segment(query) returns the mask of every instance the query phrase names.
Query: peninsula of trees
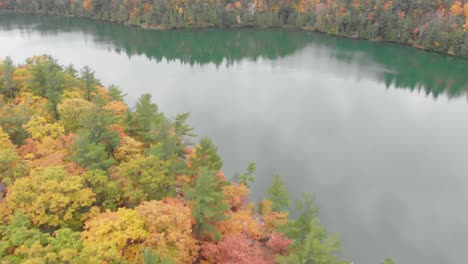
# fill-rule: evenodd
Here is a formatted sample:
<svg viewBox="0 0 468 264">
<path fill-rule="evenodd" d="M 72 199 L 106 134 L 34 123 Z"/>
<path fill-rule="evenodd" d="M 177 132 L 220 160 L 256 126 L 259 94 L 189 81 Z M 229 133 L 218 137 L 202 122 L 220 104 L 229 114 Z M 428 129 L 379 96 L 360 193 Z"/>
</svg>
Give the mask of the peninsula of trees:
<svg viewBox="0 0 468 264">
<path fill-rule="evenodd" d="M 12 0 L 0 0 L 0 9 L 20 12 L 84 17 L 149 28 L 163 29 L 170 28 L 244 27 L 283 27 L 310 30 L 348 37 L 394 42 L 429 50 L 460 56 L 468 57 L 468 2 L 461 0 L 312 0 L 145 0 L 32 0 L 28 1 Z"/>
<path fill-rule="evenodd" d="M 210 139 L 202 139 L 196 144 L 186 143 L 194 140 L 193 130 L 187 123 L 188 114 L 180 114 L 172 120 L 161 113 L 148 94 L 143 94 L 132 110 L 123 101 L 124 94 L 113 85 L 105 89 L 94 76 L 94 72 L 88 66 L 78 71 L 72 66 L 63 67 L 49 56 L 36 56 L 27 60 L 25 64 L 16 65 L 8 58 L 0 63 L 0 263 L 253 263 L 300 263 L 325 264 L 346 263 L 335 256 L 340 242 L 333 236 L 329 236 L 317 217 L 318 211 L 312 196 L 306 194 L 299 203 L 297 219 L 288 220 L 289 197 L 280 177 L 274 177 L 268 192 L 258 206 L 248 201 L 250 183 L 254 180 L 255 164 L 251 163 L 245 172 L 228 181 L 221 171 L 223 163 Z"/>
</svg>

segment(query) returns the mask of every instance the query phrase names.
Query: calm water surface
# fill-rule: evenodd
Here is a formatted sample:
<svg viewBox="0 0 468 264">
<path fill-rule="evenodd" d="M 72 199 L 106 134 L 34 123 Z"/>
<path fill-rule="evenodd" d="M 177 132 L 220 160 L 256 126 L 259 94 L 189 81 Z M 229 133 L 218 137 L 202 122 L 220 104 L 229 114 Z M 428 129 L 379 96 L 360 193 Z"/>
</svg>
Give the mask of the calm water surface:
<svg viewBox="0 0 468 264">
<path fill-rule="evenodd" d="M 171 117 L 183 112 L 192 113 L 190 121 L 198 135 L 210 137 L 218 146 L 225 163 L 224 170 L 228 176 L 246 168 L 248 161 L 256 161 L 258 171 L 253 190 L 253 199 L 261 198 L 274 173 L 283 177 L 292 196 L 297 197 L 303 192 L 314 192 L 321 210 L 320 218 L 330 231 L 341 236 L 343 244 L 342 256 L 357 263 L 369 264 L 378 263 L 390 255 L 399 263 L 467 263 L 468 255 L 468 60 L 392 45 L 342 39 L 311 33 L 268 30 L 218 30 L 157 32 L 83 20 L 32 16 L 0 15 L 0 57 L 10 56 L 18 63 L 33 55 L 52 54 L 62 64 L 73 64 L 77 67 L 91 66 L 104 84 L 116 84 L 128 94 L 127 101 L 132 105 L 142 93 L 151 93 L 162 111 Z"/>
</svg>

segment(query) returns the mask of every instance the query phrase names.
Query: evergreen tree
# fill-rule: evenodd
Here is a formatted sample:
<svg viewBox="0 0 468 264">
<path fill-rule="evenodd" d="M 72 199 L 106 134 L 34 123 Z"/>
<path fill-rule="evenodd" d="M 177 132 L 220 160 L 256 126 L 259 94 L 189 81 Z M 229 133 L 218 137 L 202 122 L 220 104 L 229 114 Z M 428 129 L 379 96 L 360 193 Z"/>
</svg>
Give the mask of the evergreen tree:
<svg viewBox="0 0 468 264">
<path fill-rule="evenodd" d="M 8 57 L 4 60 L 3 65 L 3 87 L 2 92 L 3 94 L 11 99 L 14 98 L 15 94 L 15 89 L 13 81 L 13 73 L 15 69 L 12 61 L 10 57 Z"/>
<path fill-rule="evenodd" d="M 192 214 L 195 220 L 194 231 L 195 237 L 199 240 L 206 238 L 213 237 L 218 240 L 222 237 L 216 228 L 215 223 L 226 219 L 225 211 L 230 207 L 224 201 L 223 203 L 224 195 L 221 187 L 226 184 L 220 180 L 213 171 L 211 171 L 206 167 L 200 167 L 198 176 L 194 187 L 187 192 L 187 196 L 192 202 Z"/>
<path fill-rule="evenodd" d="M 281 256 L 277 259 L 279 263 L 317 264 L 342 264 L 347 263 L 339 260 L 334 254 L 339 250 L 340 242 L 335 236 L 328 236 L 327 231 L 321 224 L 317 216 L 318 214 L 318 210 L 313 195 L 307 194 L 303 194 L 303 200 L 298 202 L 297 208 L 301 213 L 299 217 L 296 220 L 289 222 L 279 229 L 294 241 L 289 247 L 290 252 L 289 256 Z"/>
<path fill-rule="evenodd" d="M 200 139 L 200 143 L 195 149 L 195 156 L 191 159 L 192 167 L 195 170 L 202 167 L 206 167 L 213 171 L 218 171 L 222 168 L 223 162 L 217 152 L 217 148 L 216 147 L 211 140 L 207 138 Z"/>
<path fill-rule="evenodd" d="M 86 100 L 91 101 L 94 93 L 98 92 L 97 91 L 96 85 L 100 84 L 99 83 L 96 78 L 95 79 L 94 73 L 89 66 L 85 66 L 81 71 L 81 79 L 83 80 L 85 87 Z"/>
<path fill-rule="evenodd" d="M 106 170 L 116 162 L 106 151 L 106 146 L 104 143 L 92 141 L 91 132 L 86 130 L 80 130 L 77 137 L 73 140 L 72 153 L 69 158 L 69 160 L 77 163 L 83 167 L 90 169 L 97 169 Z"/>
<path fill-rule="evenodd" d="M 129 132 L 133 135 L 141 139 L 145 144 L 151 142 L 155 135 L 149 135 L 152 128 L 155 133 L 161 124 L 165 119 L 163 115 L 158 113 L 158 106 L 151 101 L 152 97 L 150 94 L 143 94 L 139 99 L 135 107 L 135 112 L 130 115 L 129 126 Z"/>
<path fill-rule="evenodd" d="M 234 177 L 235 181 L 248 187 L 249 187 L 249 182 L 251 182 L 253 183 L 255 179 L 256 166 L 254 162 L 249 162 L 248 165 L 246 172 L 240 175 L 238 174 L 237 173 Z"/>
<path fill-rule="evenodd" d="M 174 123 L 175 135 L 176 139 L 178 142 L 182 142 L 185 137 L 193 137 L 197 135 L 192 132 L 194 129 L 187 124 L 187 120 L 190 116 L 190 113 L 183 113 L 185 114 L 181 114 L 177 115 Z"/>
<path fill-rule="evenodd" d="M 113 151 L 116 146 L 120 143 L 120 139 L 118 134 L 116 131 L 112 131 L 108 129 L 109 125 L 114 124 L 115 118 L 110 111 L 108 111 L 97 107 L 92 111 L 90 111 L 88 115 L 82 122 L 82 130 L 88 131 L 89 141 L 93 143 L 103 143 L 105 146 L 105 151 L 109 154 Z"/>
<path fill-rule="evenodd" d="M 34 94 L 44 97 L 48 99 L 48 110 L 52 112 L 57 120 L 59 116 L 57 109 L 57 105 L 61 102 L 61 95 L 63 91 L 63 87 L 64 75 L 62 68 L 57 62 L 57 61 L 50 56 L 43 56 L 38 58 L 29 60 L 29 65 L 34 65 L 32 69 L 33 73 L 33 77 L 31 81 L 32 90 Z"/>
<path fill-rule="evenodd" d="M 115 161 L 111 155 L 112 152 L 121 141 L 117 132 L 108 129 L 109 125 L 113 124 L 113 116 L 107 111 L 97 107 L 92 111 L 90 111 L 88 116 L 82 121 L 82 128 L 78 132 L 78 137 L 75 137 L 72 148 L 72 154 L 69 159 L 89 169 L 106 169 L 113 165 Z"/>
<path fill-rule="evenodd" d="M 268 189 L 268 196 L 267 198 L 272 201 L 273 205 L 273 206 L 272 210 L 278 212 L 283 211 L 289 206 L 290 202 L 289 195 L 287 191 L 281 178 L 277 175 L 275 175 Z"/>
<path fill-rule="evenodd" d="M 123 94 L 123 91 L 118 88 L 118 87 L 114 85 L 110 85 L 108 88 L 108 94 L 111 98 L 112 100 L 117 101 L 123 102 L 124 100 L 123 98 L 128 94 Z"/>
</svg>

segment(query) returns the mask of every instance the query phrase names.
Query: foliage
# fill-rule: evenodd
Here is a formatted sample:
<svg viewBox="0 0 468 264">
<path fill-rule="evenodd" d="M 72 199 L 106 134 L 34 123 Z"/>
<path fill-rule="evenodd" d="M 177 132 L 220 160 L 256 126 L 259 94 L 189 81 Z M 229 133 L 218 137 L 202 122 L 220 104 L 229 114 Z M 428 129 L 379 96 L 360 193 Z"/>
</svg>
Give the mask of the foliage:
<svg viewBox="0 0 468 264">
<path fill-rule="evenodd" d="M 294 242 L 287 248 L 291 253 L 287 256 L 278 256 L 277 261 L 280 263 L 291 263 L 316 264 L 325 263 L 330 264 L 337 263 L 343 263 L 333 254 L 338 251 L 340 243 L 336 237 L 332 236 L 328 236 L 326 229 L 321 225 L 317 216 L 318 210 L 316 206 L 312 195 L 304 194 L 303 196 L 303 200 L 298 202 L 297 209 L 302 213 L 297 219 L 286 224 L 281 229 Z"/>
<path fill-rule="evenodd" d="M 11 263 L 18 263 L 30 258 L 28 252 L 33 246 L 37 246 L 41 247 L 45 246 L 50 238 L 48 234 L 42 232 L 38 229 L 33 227 L 28 215 L 24 214 L 22 211 L 18 210 L 11 218 L 8 222 L 0 225 L 0 258 Z"/>
<path fill-rule="evenodd" d="M 254 215 L 251 209 L 245 208 L 229 214 L 227 219 L 216 224 L 217 228 L 223 236 L 235 234 L 243 234 L 247 237 L 251 239 L 258 240 L 262 239 L 264 235 L 262 225 L 256 220 Z"/>
<path fill-rule="evenodd" d="M 394 260 L 391 258 L 387 258 L 387 260 L 386 258 L 382 264 L 395 264 Z"/>
<path fill-rule="evenodd" d="M 96 94 L 97 92 L 96 85 L 98 85 L 99 84 L 97 80 L 94 75 L 94 73 L 89 66 L 85 66 L 81 71 L 81 77 L 83 80 L 85 87 L 85 94 L 86 100 L 91 101 Z"/>
<path fill-rule="evenodd" d="M 264 223 L 264 227 L 268 234 L 274 231 L 288 222 L 288 212 L 276 212 L 272 210 L 273 204 L 270 200 L 262 200 L 259 205 L 259 211 L 262 219 Z"/>
<path fill-rule="evenodd" d="M 111 180 L 109 176 L 105 171 L 101 170 L 90 170 L 82 175 L 85 181 L 85 185 L 89 188 L 91 188 L 96 195 L 96 199 L 95 204 L 101 206 L 106 209 L 116 210 L 120 204 L 123 196 L 123 192 L 118 182 Z"/>
<path fill-rule="evenodd" d="M 106 151 L 106 144 L 99 142 L 94 142 L 90 139 L 91 137 L 91 132 L 87 130 L 82 130 L 79 135 L 74 138 L 72 148 L 72 155 L 70 155 L 69 160 L 75 162 L 84 167 L 90 169 L 107 169 L 113 165 L 115 161 Z"/>
<path fill-rule="evenodd" d="M 10 141 L 7 134 L 3 132 L 2 128 L 0 126 L 0 184 L 11 185 L 15 179 L 25 176 L 27 170 L 26 166 L 19 156 L 14 145 Z"/>
<path fill-rule="evenodd" d="M 117 161 L 122 162 L 127 162 L 131 160 L 140 158 L 143 154 L 144 151 L 142 143 L 128 136 L 126 136 L 121 139 L 120 143 L 115 149 L 113 152 L 113 156 Z"/>
<path fill-rule="evenodd" d="M 193 152 L 190 156 L 190 165 L 193 170 L 197 171 L 201 167 L 205 167 L 210 170 L 214 171 L 218 171 L 222 168 L 223 162 L 220 157 L 217 153 L 217 148 L 210 139 L 205 138 L 200 140 L 200 144 L 196 146 Z"/>
<path fill-rule="evenodd" d="M 124 98 L 127 94 L 123 94 L 123 91 L 119 89 L 119 88 L 114 85 L 110 85 L 108 88 L 108 94 L 110 98 L 114 101 L 118 101 L 123 102 Z"/>
<path fill-rule="evenodd" d="M 267 247 L 271 249 L 273 253 L 278 254 L 285 255 L 288 253 L 286 249 L 292 242 L 292 240 L 287 237 L 283 234 L 275 232 L 273 232 L 270 236 L 269 240 L 266 244 Z"/>
<path fill-rule="evenodd" d="M 249 162 L 246 172 L 240 175 L 235 175 L 235 181 L 246 186 L 249 187 L 249 182 L 252 183 L 254 182 L 255 178 L 256 166 L 254 162 Z"/>
<path fill-rule="evenodd" d="M 226 203 L 230 204 L 230 208 L 232 211 L 236 211 L 242 208 L 248 199 L 250 192 L 247 186 L 242 184 L 238 184 L 232 183 L 234 184 L 224 186 L 223 189 L 224 195 L 225 193 Z"/>
<path fill-rule="evenodd" d="M 46 137 L 49 137 L 53 139 L 58 139 L 59 135 L 64 133 L 65 131 L 61 124 L 48 122 L 46 118 L 42 116 L 34 116 L 23 126 L 26 131 L 30 134 L 32 139 L 36 139 L 40 140 Z"/>
<path fill-rule="evenodd" d="M 120 164 L 114 171 L 112 178 L 119 183 L 123 191 L 124 197 L 128 206 L 135 206 L 144 201 L 159 199 L 168 196 L 173 192 L 171 188 L 174 182 L 174 179 L 168 175 L 168 161 L 162 161 L 156 156 L 149 155 L 149 156 L 137 158 Z"/>
<path fill-rule="evenodd" d="M 147 247 L 143 250 L 142 255 L 142 260 L 143 264 L 171 264 L 174 262 L 171 260 L 166 258 L 162 258 L 157 254 L 152 251 L 151 248 Z"/>
<path fill-rule="evenodd" d="M 58 113 L 57 106 L 60 102 L 64 86 L 64 73 L 62 68 L 55 59 L 49 56 L 43 56 L 39 57 L 35 57 L 28 59 L 28 64 L 30 65 L 33 77 L 30 82 L 30 86 L 32 91 L 35 95 L 40 96 L 47 98 L 47 109 L 52 113 L 55 118 L 58 118 Z"/>
<path fill-rule="evenodd" d="M 193 263 L 197 256 L 197 248 L 195 239 L 192 236 L 192 217 L 190 208 L 184 206 L 182 202 L 173 198 L 169 198 L 164 201 L 155 201 L 145 202 L 138 206 L 136 210 L 144 221 L 144 225 L 149 234 L 145 241 L 145 245 L 152 248 L 153 252 L 163 259 L 169 259 L 176 263 Z"/>
<path fill-rule="evenodd" d="M 284 211 L 289 204 L 290 204 L 289 195 L 287 191 L 281 178 L 277 175 L 275 175 L 268 189 L 268 198 L 273 204 L 272 210 L 276 212 Z"/>
<path fill-rule="evenodd" d="M 110 113 L 104 109 L 94 108 L 84 119 L 82 123 L 82 128 L 78 132 L 78 136 L 73 140 L 72 155 L 68 158 L 72 161 L 77 163 L 86 168 L 93 169 L 106 169 L 113 165 L 115 161 L 110 153 L 117 147 L 120 142 L 119 134 L 108 127 L 113 124 L 113 116 L 108 114 Z"/>
<path fill-rule="evenodd" d="M 138 261 L 141 257 L 140 253 L 143 248 L 142 244 L 148 234 L 144 227 L 144 222 L 136 211 L 130 209 L 120 208 L 115 212 L 106 212 L 98 215 L 85 223 L 85 229 L 82 233 L 83 248 L 81 257 L 89 263 L 101 263 L 104 261 L 111 263 L 121 263 L 125 261 L 132 262 Z"/>
<path fill-rule="evenodd" d="M 81 225 L 80 218 L 84 210 L 91 205 L 94 200 L 94 194 L 92 190 L 83 186 L 83 178 L 76 176 L 68 175 L 64 168 L 60 167 L 49 167 L 30 171 L 30 176 L 17 179 L 9 189 L 4 202 L 6 208 L 10 211 L 21 210 L 29 216 L 34 226 L 47 229 L 48 228 L 64 227 L 77 228 Z"/>
<path fill-rule="evenodd" d="M 216 244 L 208 243 L 203 244 L 202 250 L 202 254 L 204 258 L 208 260 L 208 263 L 217 263 L 221 264 L 236 263 L 244 263 L 261 264 L 274 263 L 273 261 L 269 261 L 265 258 L 263 253 L 260 247 L 257 242 L 249 240 L 244 236 L 240 234 L 235 235 L 231 235 L 227 236 L 220 242 Z"/>
<path fill-rule="evenodd" d="M 148 144 L 151 139 L 150 132 L 151 128 L 157 126 L 164 121 L 164 116 L 158 112 L 158 106 L 151 102 L 152 96 L 149 94 L 143 94 L 139 99 L 135 107 L 135 111 L 130 114 L 129 127 L 129 132 L 143 142 Z"/>
<path fill-rule="evenodd" d="M 62 101 L 58 106 L 58 110 L 60 118 L 60 123 L 62 124 L 66 131 L 70 132 L 74 132 L 81 128 L 81 125 L 86 116 L 92 111 L 93 104 L 81 98 L 69 98 Z"/>
<path fill-rule="evenodd" d="M 27 108 L 23 106 L 14 107 L 9 105 L 0 106 L 0 125 L 3 131 L 8 134 L 13 143 L 18 145 L 23 144 L 29 133 L 23 128 L 23 125 L 27 123 L 30 117 L 29 112 Z"/>
<path fill-rule="evenodd" d="M 227 204 L 223 202 L 224 194 L 221 189 L 224 184 L 221 180 L 217 178 L 215 174 L 206 167 L 200 167 L 198 176 L 196 179 L 195 186 L 187 192 L 187 197 L 191 200 L 192 214 L 195 220 L 194 231 L 195 236 L 198 240 L 203 239 L 211 239 L 220 240 L 220 234 L 215 225 L 218 222 L 226 219 L 225 212 L 228 208 Z"/>
<path fill-rule="evenodd" d="M 3 74 L 2 79 L 3 77 L 3 82 L 0 87 L 1 87 L 1 92 L 5 97 L 9 97 L 10 99 L 14 98 L 15 94 L 15 85 L 13 81 L 14 66 L 12 61 L 10 57 L 7 57 L 3 62 L 2 68 Z"/>
</svg>

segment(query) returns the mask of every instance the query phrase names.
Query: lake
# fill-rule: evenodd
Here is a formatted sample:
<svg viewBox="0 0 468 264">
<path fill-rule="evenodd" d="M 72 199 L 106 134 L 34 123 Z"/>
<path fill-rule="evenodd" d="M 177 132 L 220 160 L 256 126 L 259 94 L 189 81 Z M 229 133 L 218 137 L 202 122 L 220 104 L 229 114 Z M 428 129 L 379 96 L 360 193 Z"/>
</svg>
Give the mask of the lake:
<svg viewBox="0 0 468 264">
<path fill-rule="evenodd" d="M 115 84 L 127 93 L 126 101 L 132 105 L 142 93 L 151 93 L 160 110 L 172 117 L 179 113 L 191 112 L 190 122 L 200 137 L 210 137 L 217 146 L 224 161 L 223 170 L 228 177 L 245 170 L 249 161 L 257 162 L 257 173 L 252 195 L 253 200 L 261 199 L 273 175 L 280 174 L 293 198 L 304 192 L 314 192 L 320 209 L 320 219 L 330 232 L 341 236 L 343 258 L 365 264 L 380 263 L 390 255 L 398 263 L 432 263 L 437 264 L 466 263 L 468 234 L 468 60 L 394 45 L 338 38 L 320 34 L 296 31 L 243 29 L 237 30 L 193 30 L 153 31 L 81 19 L 3 14 L 0 18 L 0 57 L 11 56 L 17 64 L 32 55 L 51 54 L 62 64 L 73 64 L 78 68 L 88 65 L 96 71 L 96 76 L 106 85 Z"/>
</svg>

